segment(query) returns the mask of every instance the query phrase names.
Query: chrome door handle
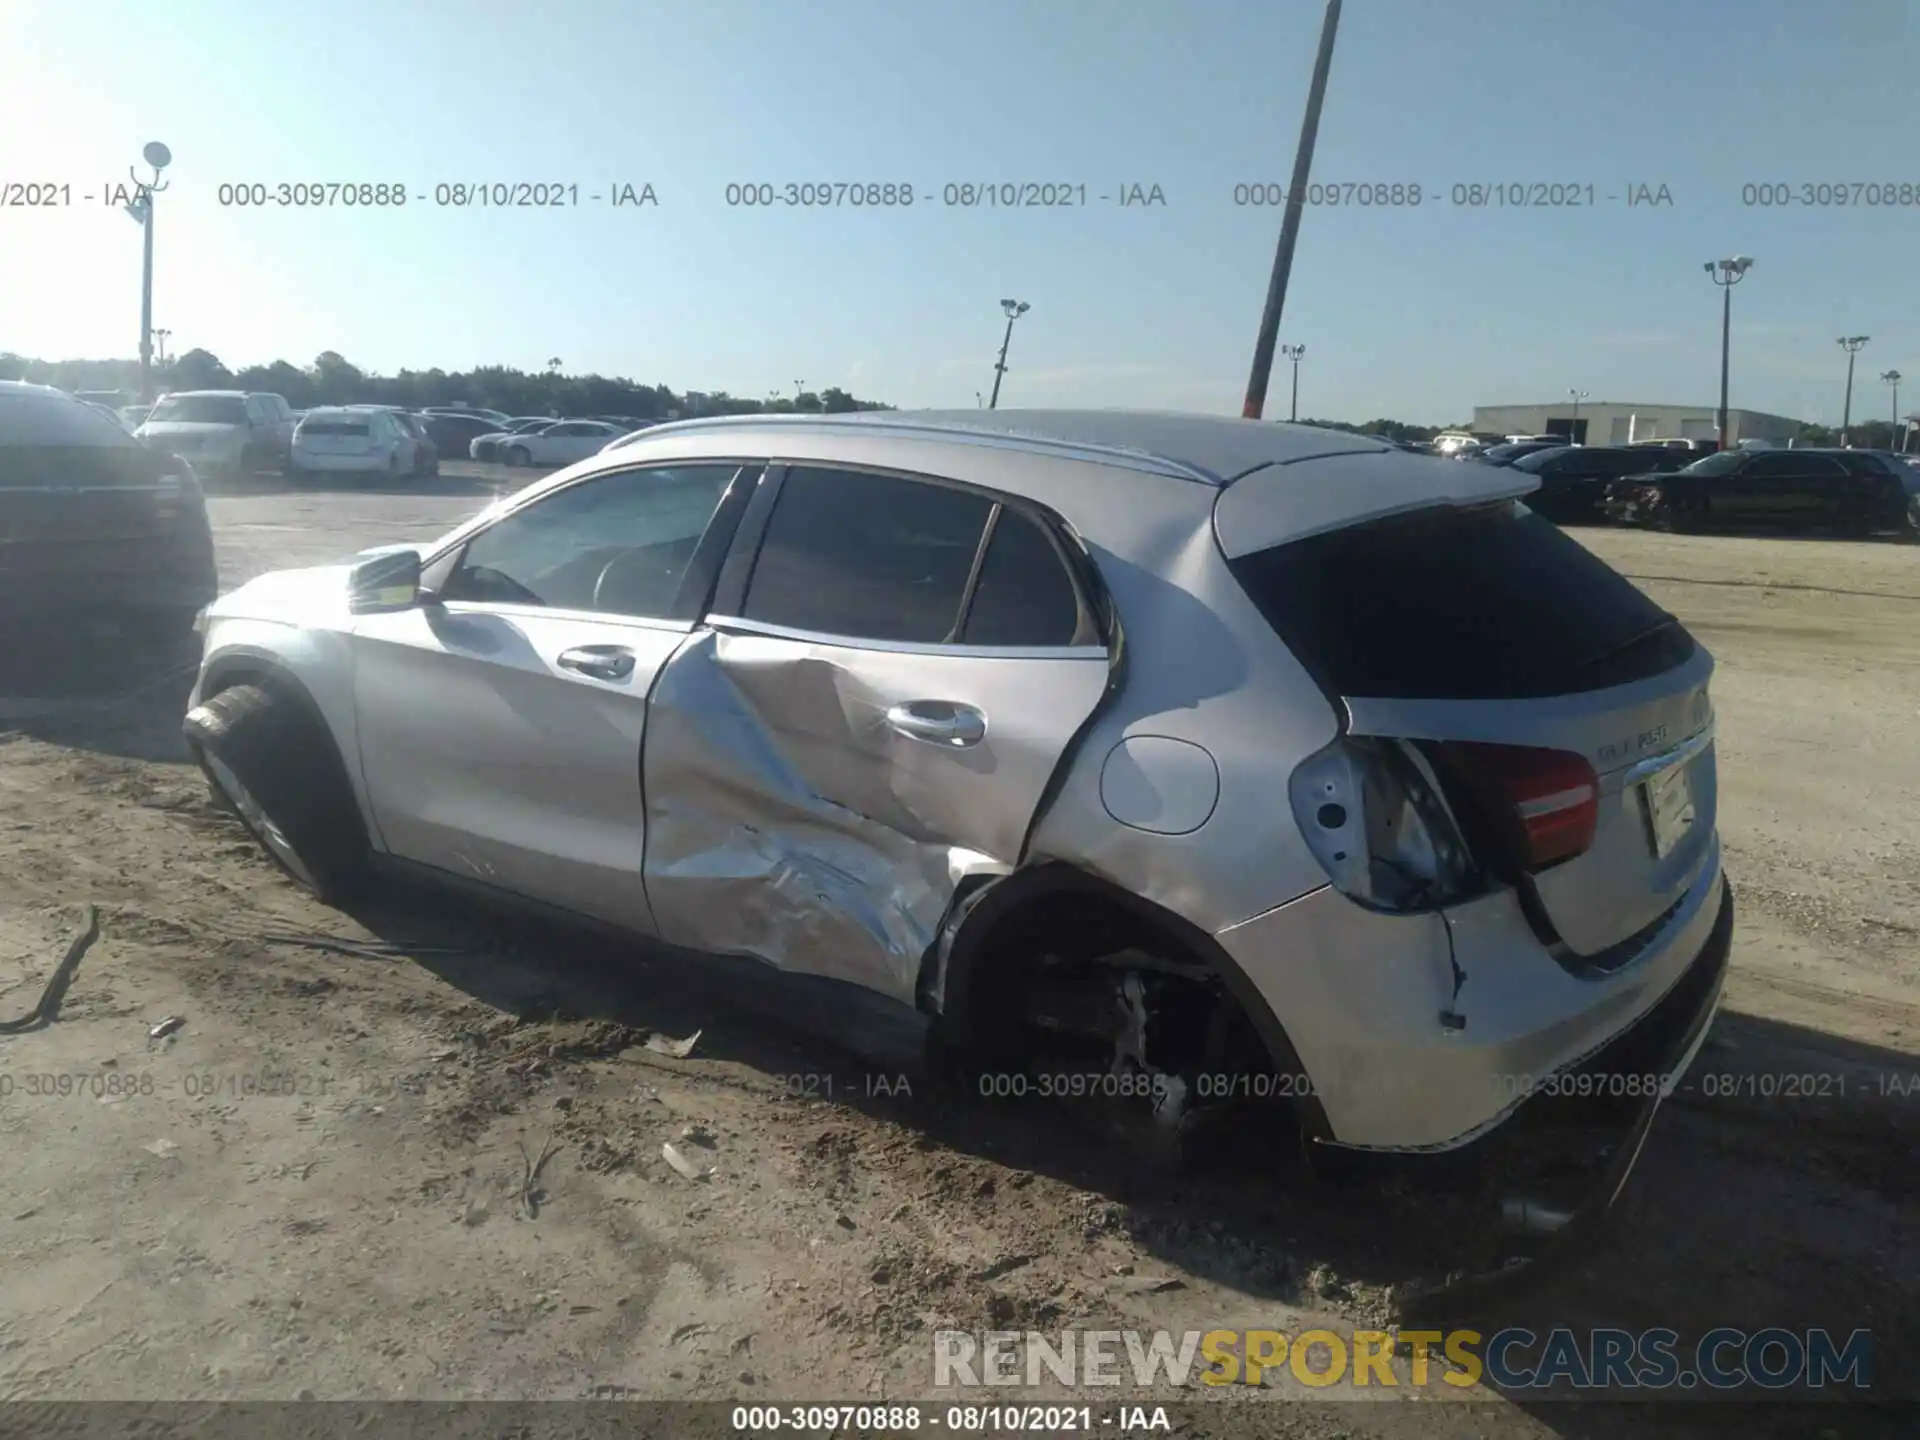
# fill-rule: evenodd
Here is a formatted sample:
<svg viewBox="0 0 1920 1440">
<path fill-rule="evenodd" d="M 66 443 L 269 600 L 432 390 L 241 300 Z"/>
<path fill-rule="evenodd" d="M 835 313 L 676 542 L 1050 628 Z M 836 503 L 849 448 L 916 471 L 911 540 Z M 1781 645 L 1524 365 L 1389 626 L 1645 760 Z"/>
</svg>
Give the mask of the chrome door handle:
<svg viewBox="0 0 1920 1440">
<path fill-rule="evenodd" d="M 574 671 L 593 678 L 610 681 L 623 679 L 632 674 L 635 664 L 634 654 L 624 647 L 608 645 L 589 645 L 570 649 L 562 653 L 556 662 L 561 668 Z"/>
<path fill-rule="evenodd" d="M 894 705 L 886 713 L 887 724 L 896 732 L 913 739 L 959 747 L 977 745 L 987 733 L 987 718 L 982 712 L 970 706 L 939 700 L 916 700 Z"/>
</svg>

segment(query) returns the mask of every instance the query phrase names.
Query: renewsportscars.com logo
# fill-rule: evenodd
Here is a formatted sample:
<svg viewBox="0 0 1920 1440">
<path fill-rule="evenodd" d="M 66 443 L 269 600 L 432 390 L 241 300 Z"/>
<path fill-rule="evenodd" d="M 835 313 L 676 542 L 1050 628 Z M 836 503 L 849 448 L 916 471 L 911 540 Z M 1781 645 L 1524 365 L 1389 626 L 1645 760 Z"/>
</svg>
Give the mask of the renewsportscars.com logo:
<svg viewBox="0 0 1920 1440">
<path fill-rule="evenodd" d="M 1442 1383 L 1462 1389 L 1484 1383 L 1498 1390 L 1686 1390 L 1871 1388 L 1873 1339 L 1861 1328 L 1839 1340 L 1826 1330 L 1716 1328 L 1687 1347 L 1673 1329 L 1552 1329 L 1543 1335 L 1517 1326 L 1487 1335 L 1471 1329 L 1337 1332 L 1319 1328 L 1292 1334 L 1276 1330 L 987 1332 L 936 1331 L 933 1338 L 935 1388 L 1063 1385 L 1068 1387 L 1265 1385 L 1276 1379 L 1318 1389 L 1424 1387 L 1436 1370 Z"/>
</svg>

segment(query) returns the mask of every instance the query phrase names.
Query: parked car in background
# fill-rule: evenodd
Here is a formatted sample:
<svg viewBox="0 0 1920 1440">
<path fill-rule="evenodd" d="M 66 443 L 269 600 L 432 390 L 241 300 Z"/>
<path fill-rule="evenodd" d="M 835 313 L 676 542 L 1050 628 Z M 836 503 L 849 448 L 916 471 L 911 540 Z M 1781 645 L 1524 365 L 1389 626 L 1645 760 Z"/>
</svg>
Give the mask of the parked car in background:
<svg viewBox="0 0 1920 1440">
<path fill-rule="evenodd" d="M 414 458 L 414 440 L 395 418 L 383 409 L 351 407 L 327 407 L 311 409 L 300 421 L 294 435 L 291 474 L 337 473 L 381 475 L 396 478 L 410 473 Z"/>
<path fill-rule="evenodd" d="M 471 442 L 480 436 L 497 432 L 498 422 L 464 413 L 447 413 L 443 411 L 421 411 L 420 417 L 427 434 L 441 456 L 465 458 L 469 455 Z"/>
<path fill-rule="evenodd" d="M 436 541 L 253 581 L 215 602 L 184 731 L 194 756 L 276 865 L 320 898 L 346 898 L 370 872 L 438 879 L 712 954 L 757 957 L 740 981 L 775 996 L 775 971 L 829 985 L 849 1014 L 941 1041 L 975 1073 L 1093 1071 L 1128 1078 L 1109 1092 L 1177 1143 L 1253 1077 L 1294 1076 L 1283 1103 L 1255 1110 L 1264 1144 L 1436 1152 L 1468 1146 L 1521 1111 L 1552 1125 L 1574 1107 L 1524 1098 L 1537 1084 L 1632 1100 L 1609 1115 L 1608 1137 L 1630 1166 L 1662 1095 L 1694 1058 L 1718 1003 L 1735 919 L 1717 828 L 1710 654 L 1626 578 L 1519 503 L 1529 477 L 1442 465 L 1358 438 L 1209 415 L 973 411 L 662 426 L 574 471 L 534 484 Z M 1625 1169 L 1581 1177 L 1585 1199 L 1604 1211 Z"/>
<path fill-rule="evenodd" d="M 137 431 L 140 425 L 144 423 L 154 406 L 147 404 L 131 404 L 120 408 L 117 413 L 120 420 L 130 433 Z"/>
<path fill-rule="evenodd" d="M 1539 476 L 1542 486 L 1524 501 L 1534 511 L 1558 524 L 1599 522 L 1607 518 L 1603 507 L 1609 483 L 1624 476 L 1668 473 L 1679 470 L 1693 458 L 1688 451 L 1659 448 L 1560 446 L 1534 451 L 1510 463 L 1513 470 Z"/>
<path fill-rule="evenodd" d="M 1703 457 L 1670 475 L 1625 478 L 1610 485 L 1603 506 L 1614 519 L 1694 534 L 1719 528 L 1754 528 L 1826 531 L 1861 537 L 1892 531 L 1912 540 L 1920 530 L 1920 510 L 1916 509 L 1911 470 L 1878 451 L 1796 447 L 1783 450 L 1727 450 Z"/>
<path fill-rule="evenodd" d="M 276 452 L 275 457 L 283 465 L 290 456 L 293 434 L 297 419 L 288 402 L 280 395 L 269 392 L 248 392 L 248 398 L 271 423 L 271 433 Z"/>
<path fill-rule="evenodd" d="M 571 464 L 595 454 L 624 433 L 617 427 L 604 422 L 585 420 L 563 420 L 540 429 L 508 437 L 500 446 L 498 453 L 501 462 L 510 466 L 559 466 Z"/>
<path fill-rule="evenodd" d="M 1457 457 L 1473 462 L 1505 467 L 1526 456 L 1543 450 L 1568 448 L 1568 443 L 1564 438 L 1556 437 L 1548 440 L 1528 440 L 1505 443 L 1489 447 L 1472 454 Z"/>
<path fill-rule="evenodd" d="M 1688 437 L 1668 437 L 1628 442 L 1627 448 L 1638 449 L 1668 449 L 1691 453 L 1696 456 L 1718 452 L 1720 448 L 1718 440 Z M 1768 445 L 1772 442 L 1739 442 L 1748 447 Z"/>
<path fill-rule="evenodd" d="M 177 455 L 137 442 L 115 419 L 55 389 L 16 382 L 0 382 L 0 621 L 64 625 L 87 613 L 106 613 L 138 632 L 161 637 L 187 634 L 197 611 L 217 594 L 217 570 L 204 498 L 191 465 Z"/>
<path fill-rule="evenodd" d="M 256 400 L 237 390 L 176 392 L 160 398 L 137 433 L 141 442 L 185 457 L 201 476 L 220 475 L 233 479 L 283 462 L 277 420 Z"/>
<path fill-rule="evenodd" d="M 504 428 L 512 418 L 497 410 L 461 406 L 437 406 L 435 407 L 423 407 L 420 413 L 431 415 L 448 415 L 464 417 L 472 417 L 489 422 L 492 429 Z"/>
<path fill-rule="evenodd" d="M 404 431 L 408 442 L 403 473 L 418 477 L 438 474 L 438 448 L 427 432 L 423 416 L 400 407 L 379 405 L 347 407 L 355 409 L 376 410 L 387 415 Z"/>
<path fill-rule="evenodd" d="M 115 424 L 131 433 L 117 409 L 101 401 L 85 400 L 81 401 L 91 409 L 111 420 Z"/>
<path fill-rule="evenodd" d="M 553 417 L 522 417 L 514 420 L 501 429 L 475 437 L 468 446 L 468 456 L 477 461 L 492 463 L 499 461 L 502 444 L 519 435 L 537 433 L 561 422 Z"/>
<path fill-rule="evenodd" d="M 122 390 L 80 390 L 72 392 L 75 398 L 85 402 L 117 411 L 123 407 L 134 403 L 139 399 L 138 395 Z"/>
</svg>

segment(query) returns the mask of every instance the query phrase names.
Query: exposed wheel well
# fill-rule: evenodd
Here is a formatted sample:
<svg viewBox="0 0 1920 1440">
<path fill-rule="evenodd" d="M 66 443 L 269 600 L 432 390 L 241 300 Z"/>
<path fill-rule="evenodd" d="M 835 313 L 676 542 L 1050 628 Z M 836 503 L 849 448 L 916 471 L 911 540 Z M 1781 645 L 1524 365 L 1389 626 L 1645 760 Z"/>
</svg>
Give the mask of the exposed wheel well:
<svg viewBox="0 0 1920 1440">
<path fill-rule="evenodd" d="M 337 741 L 317 702 L 299 679 L 279 665 L 263 658 L 241 655 L 215 664 L 204 679 L 199 699 L 202 703 L 223 691 L 239 685 L 255 685 L 292 700 L 314 732 L 321 747 L 320 761 L 341 789 L 364 836 L 371 829 L 361 811 L 359 801 Z"/>
<path fill-rule="evenodd" d="M 987 888 L 962 921 L 939 979 L 939 1024 L 948 1041 L 986 1065 L 1029 1059 L 1037 1030 L 1098 1045 L 1100 1027 L 1128 1008 L 1127 975 L 1141 977 L 1131 994 L 1147 1008 L 1147 1063 L 1174 1074 L 1266 1072 L 1270 1097 L 1290 1099 L 1307 1136 L 1324 1138 L 1331 1133 L 1291 1040 L 1251 981 L 1212 936 L 1164 907 L 1069 865 L 1047 863 L 1005 878 Z M 1062 1010 L 1073 1010 L 1087 1023 L 1078 1027 Z"/>
</svg>

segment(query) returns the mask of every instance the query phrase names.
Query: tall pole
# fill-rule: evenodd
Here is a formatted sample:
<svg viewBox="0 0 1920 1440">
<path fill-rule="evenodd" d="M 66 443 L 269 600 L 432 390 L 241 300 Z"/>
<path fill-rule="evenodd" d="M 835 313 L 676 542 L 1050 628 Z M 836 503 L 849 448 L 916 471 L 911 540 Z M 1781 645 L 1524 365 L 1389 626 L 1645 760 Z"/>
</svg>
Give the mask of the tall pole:
<svg viewBox="0 0 1920 1440">
<path fill-rule="evenodd" d="M 1007 322 L 1002 345 L 995 367 L 995 377 L 990 398 L 986 408 L 996 409 L 1002 379 L 1008 368 L 1006 362 L 1014 322 L 1031 307 L 1027 302 L 1013 299 L 1004 299 L 1000 302 L 1007 318 Z"/>
<path fill-rule="evenodd" d="M 152 195 L 149 190 L 142 208 L 143 238 L 143 259 L 140 352 L 140 403 L 145 404 L 152 401 L 151 369 L 152 361 L 152 303 L 154 208 Z"/>
<path fill-rule="evenodd" d="M 1849 442 L 1851 394 L 1854 379 L 1855 357 L 1870 337 L 1866 336 L 1840 337 L 1838 342 L 1848 353 L 1848 364 L 1845 397 L 1843 404 L 1843 418 L 1840 442 L 1843 448 L 1847 447 Z"/>
<path fill-rule="evenodd" d="M 1754 263 L 1749 257 L 1735 256 L 1705 263 L 1704 268 L 1714 282 L 1723 288 L 1723 313 L 1720 382 L 1720 399 L 1716 423 L 1718 448 L 1726 450 L 1729 439 L 1729 406 L 1730 310 L 1731 288 L 1741 280 Z"/>
<path fill-rule="evenodd" d="M 1262 419 L 1272 362 L 1303 210 L 1340 13 L 1341 0 L 1328 0 L 1275 258 L 1257 340 L 1243 410 L 1243 418 Z"/>
<path fill-rule="evenodd" d="M 1906 434 L 1902 428 L 1899 407 L 1899 385 L 1903 377 L 1900 372 L 1895 369 L 1883 373 L 1881 378 L 1890 385 L 1892 392 L 1892 406 L 1891 421 L 1894 433 L 1890 437 L 1890 446 L 1903 454 L 1906 448 Z"/>
<path fill-rule="evenodd" d="M 1570 388 L 1569 393 L 1572 403 L 1572 411 L 1568 439 L 1571 444 L 1582 444 L 1578 427 L 1580 402 L 1590 394 L 1575 388 Z"/>
<path fill-rule="evenodd" d="M 1723 315 L 1720 378 L 1720 391 L 1716 425 L 1717 443 L 1720 450 L 1724 451 L 1728 444 L 1730 353 L 1730 314 L 1731 284 L 1723 286 Z"/>
<path fill-rule="evenodd" d="M 161 171 L 171 163 L 171 152 L 167 146 L 155 140 L 143 147 L 143 157 L 153 173 L 150 180 L 143 182 L 129 166 L 129 173 L 135 184 L 135 194 L 125 211 L 143 226 L 142 300 L 139 351 L 141 404 L 150 403 L 153 397 L 151 379 L 153 344 L 152 315 L 153 241 L 155 196 L 167 186 L 160 181 Z"/>
<path fill-rule="evenodd" d="M 1281 345 L 1278 352 L 1290 361 L 1292 366 L 1292 394 L 1290 410 L 1290 422 L 1298 422 L 1298 396 L 1299 366 L 1305 350 L 1304 344 Z"/>
</svg>

